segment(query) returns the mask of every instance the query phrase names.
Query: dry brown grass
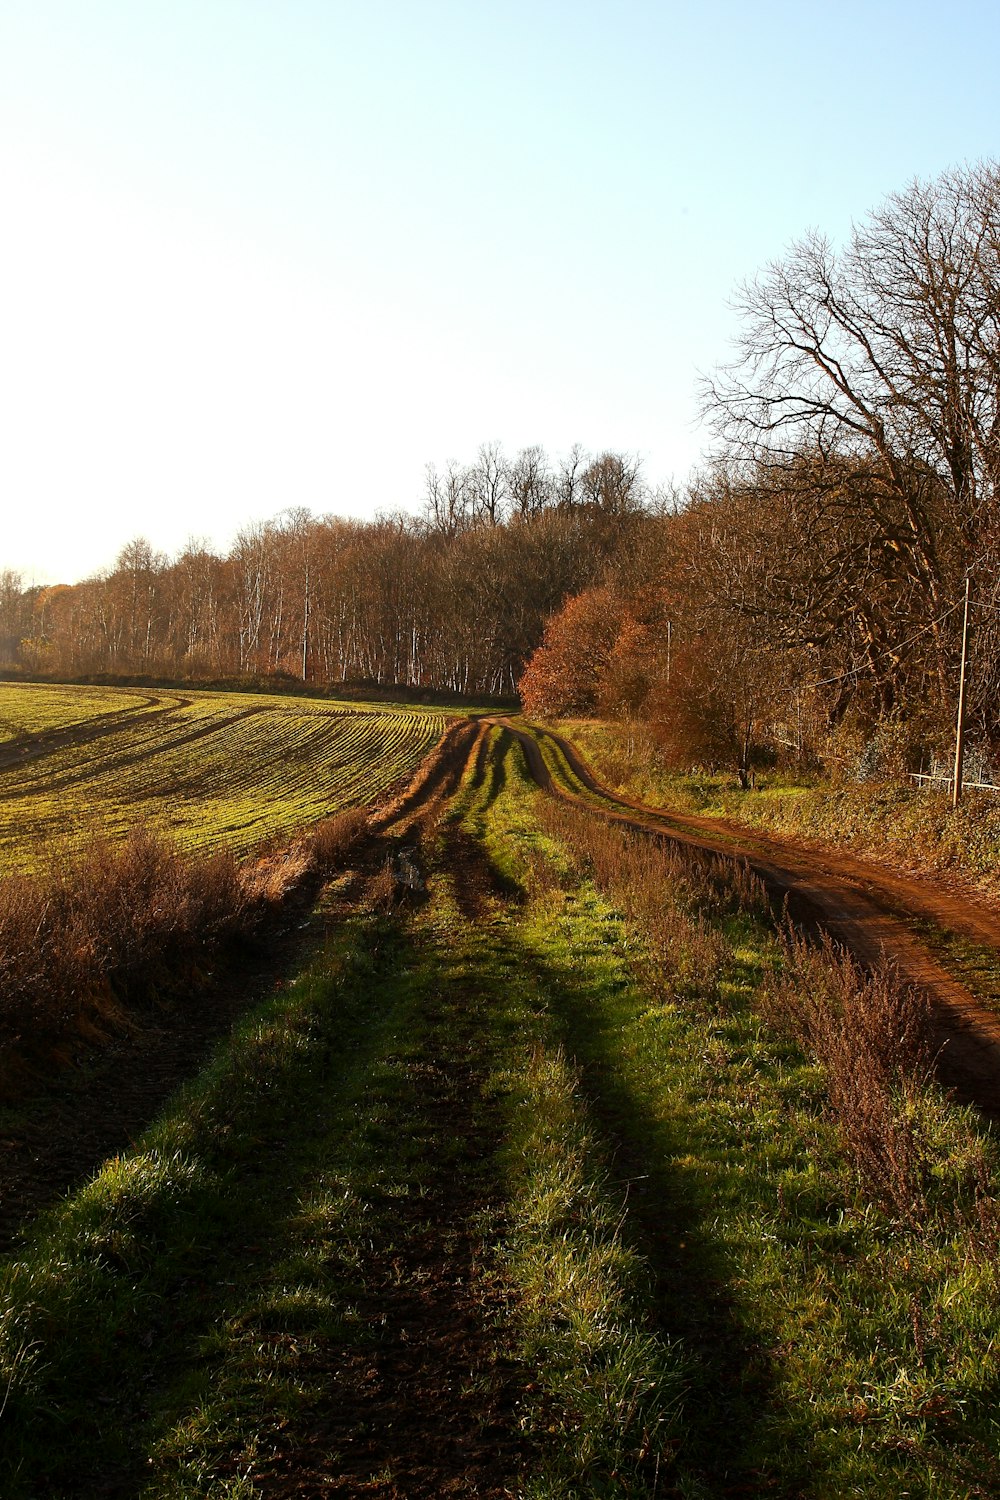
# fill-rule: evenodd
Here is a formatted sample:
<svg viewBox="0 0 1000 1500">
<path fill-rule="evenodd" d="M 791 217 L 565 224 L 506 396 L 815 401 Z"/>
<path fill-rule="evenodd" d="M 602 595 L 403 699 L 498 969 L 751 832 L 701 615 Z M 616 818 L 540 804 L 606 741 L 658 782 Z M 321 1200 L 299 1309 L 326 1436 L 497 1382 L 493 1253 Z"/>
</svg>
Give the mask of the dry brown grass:
<svg viewBox="0 0 1000 1500">
<path fill-rule="evenodd" d="M 692 1000 L 699 996 L 717 996 L 720 979 L 729 959 L 729 945 L 713 924 L 714 918 L 742 909 L 759 910 L 767 905 L 763 887 L 745 864 L 721 859 L 631 830 L 555 802 L 545 801 L 539 804 L 539 822 L 544 831 L 568 848 L 576 861 L 589 869 L 598 885 L 609 893 L 642 928 L 650 945 L 647 977 L 661 994 L 683 994 Z"/>
<path fill-rule="evenodd" d="M 0 883 L 0 1076 L 9 1086 L 31 1069 L 47 1068 L 73 1051 L 75 1043 L 92 1042 L 128 1023 L 129 1015 L 166 997 L 203 991 L 207 967 L 224 946 L 262 934 L 292 899 L 304 896 L 315 882 L 342 864 L 367 827 L 365 814 L 354 811 L 325 821 L 293 846 L 242 866 L 227 852 L 203 858 L 185 856 L 161 836 L 140 828 L 122 842 L 96 841 L 84 857 L 41 877 L 10 877 Z"/>
<path fill-rule="evenodd" d="M 308 834 L 308 842 L 311 853 L 320 873 L 326 873 L 340 868 L 347 856 L 369 829 L 369 815 L 363 808 L 355 808 L 325 819 L 316 825 Z"/>
<path fill-rule="evenodd" d="M 765 1012 L 769 1020 L 794 1037 L 823 1066 L 829 1103 L 846 1150 L 867 1189 L 890 1211 L 913 1228 L 936 1223 L 961 1224 L 991 1254 L 996 1252 L 999 1227 L 990 1167 L 982 1140 L 971 1123 L 947 1114 L 933 1080 L 929 1001 L 922 991 L 902 981 L 895 967 L 885 959 L 868 972 L 827 937 L 814 944 L 787 926 L 781 934 L 784 964 L 765 991 Z"/>
<path fill-rule="evenodd" d="M 926 1219 L 931 1159 L 919 1105 L 931 1076 L 931 1056 L 927 1039 L 929 1016 L 926 997 L 903 982 L 885 960 L 873 972 L 865 972 L 826 936 L 815 946 L 788 927 L 782 933 L 783 969 L 764 993 L 767 1018 L 794 1037 L 823 1066 L 829 1101 L 845 1146 L 863 1179 L 882 1203 L 912 1224 Z"/>
<path fill-rule="evenodd" d="M 399 900 L 400 887 L 393 869 L 391 859 L 387 859 L 380 870 L 368 880 L 365 890 L 365 900 L 368 908 L 385 916 L 394 910 Z"/>
</svg>

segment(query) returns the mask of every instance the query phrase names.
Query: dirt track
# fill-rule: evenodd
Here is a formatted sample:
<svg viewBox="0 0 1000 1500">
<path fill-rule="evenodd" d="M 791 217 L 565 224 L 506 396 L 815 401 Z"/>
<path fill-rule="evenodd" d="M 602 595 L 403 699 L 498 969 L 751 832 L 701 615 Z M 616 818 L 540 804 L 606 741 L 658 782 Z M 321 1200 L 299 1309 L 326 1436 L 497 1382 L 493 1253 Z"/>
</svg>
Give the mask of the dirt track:
<svg viewBox="0 0 1000 1500">
<path fill-rule="evenodd" d="M 85 1178 L 110 1153 L 125 1147 L 242 1008 L 298 966 L 325 926 L 383 876 L 387 860 L 432 834 L 459 909 L 474 924 L 503 893 L 477 842 L 453 825 L 435 826 L 469 770 L 481 780 L 493 752 L 487 726 L 499 723 L 520 741 L 536 783 L 599 817 L 748 863 L 797 916 L 820 924 L 868 961 L 885 949 L 908 978 L 926 987 L 938 1005 L 945 1076 L 966 1096 L 1000 1118 L 1000 1019 L 947 972 L 907 923 L 914 916 L 1000 948 L 1000 922 L 992 912 L 856 859 L 750 834 L 731 825 L 632 803 L 602 786 L 570 745 L 551 735 L 588 797 L 576 796 L 554 781 L 533 733 L 500 719 L 454 724 L 405 789 L 371 813 L 371 835 L 352 859 L 353 873 L 304 924 L 302 908 L 288 910 L 288 929 L 198 1012 L 160 1017 L 160 1026 L 121 1040 L 85 1075 L 55 1081 L 18 1140 L 6 1140 L 0 1184 L 0 1235 L 10 1247 L 38 1207 Z M 481 1103 L 483 1080 L 456 1040 L 454 1004 L 434 1020 L 447 1066 L 433 1065 L 421 1079 L 421 1106 L 467 1146 L 468 1172 L 450 1173 L 410 1203 L 387 1249 L 372 1244 L 357 1302 L 363 1317 L 392 1331 L 377 1349 L 325 1358 L 309 1374 L 330 1396 L 314 1426 L 284 1432 L 266 1492 L 279 1497 L 312 1494 L 512 1495 L 528 1449 L 517 1420 L 524 1375 L 496 1334 L 505 1310 L 476 1226 L 484 1205 L 500 1188 L 486 1170 L 497 1132 Z M 482 1004 L 472 976 L 464 1004 L 470 1018 Z M 468 1371 L 491 1370 L 489 1381 L 470 1382 Z M 337 1472 L 331 1479 L 329 1454 L 337 1452 Z M 371 1476 L 398 1474 L 391 1484 Z"/>
<path fill-rule="evenodd" d="M 787 900 L 792 916 L 821 927 L 868 965 L 886 954 L 907 981 L 925 990 L 933 1002 L 937 1033 L 934 1039 L 940 1077 L 961 1098 L 1000 1119 L 1000 1016 L 947 970 L 913 928 L 915 922 L 932 924 L 943 932 L 969 938 L 983 947 L 1000 952 L 1000 919 L 993 910 L 965 895 L 959 897 L 926 881 L 905 878 L 883 866 L 832 850 L 819 851 L 790 839 L 761 836 L 726 821 L 668 811 L 625 798 L 601 784 L 575 748 L 559 735 L 543 732 L 560 749 L 574 775 L 601 803 L 599 808 L 559 786 L 550 773 L 536 739 L 507 719 L 495 719 L 521 742 L 533 778 L 550 793 L 640 831 L 652 833 L 698 849 L 745 861 L 779 900 Z"/>
<path fill-rule="evenodd" d="M 534 737 L 507 719 L 455 724 L 400 794 L 372 814 L 372 841 L 351 894 L 376 875 L 394 849 L 419 841 L 422 829 L 435 821 L 474 757 L 482 768 L 488 751 L 486 728 L 491 721 L 508 729 L 522 744 L 532 776 L 541 787 L 594 813 L 643 831 L 747 862 L 796 917 L 823 927 L 867 963 L 886 953 L 909 981 L 926 989 L 935 1004 L 941 1076 L 960 1096 L 1000 1119 L 1000 1016 L 947 970 L 913 928 L 914 918 L 971 938 L 990 950 L 1000 951 L 1000 918 L 986 906 L 842 853 L 810 849 L 791 840 L 763 838 L 723 821 L 676 813 L 630 801 L 602 785 L 570 744 L 550 734 L 579 780 L 600 802 L 578 798 L 554 782 Z M 0 1244 L 6 1243 L 38 1208 L 89 1175 L 106 1155 L 122 1148 L 137 1134 L 252 996 L 276 981 L 301 952 L 306 933 L 279 941 L 269 955 L 254 955 L 193 1015 L 180 1008 L 118 1041 L 84 1073 L 51 1081 L 28 1126 L 0 1141 Z M 113 1075 L 115 1108 L 109 1110 L 106 1080 Z"/>
</svg>

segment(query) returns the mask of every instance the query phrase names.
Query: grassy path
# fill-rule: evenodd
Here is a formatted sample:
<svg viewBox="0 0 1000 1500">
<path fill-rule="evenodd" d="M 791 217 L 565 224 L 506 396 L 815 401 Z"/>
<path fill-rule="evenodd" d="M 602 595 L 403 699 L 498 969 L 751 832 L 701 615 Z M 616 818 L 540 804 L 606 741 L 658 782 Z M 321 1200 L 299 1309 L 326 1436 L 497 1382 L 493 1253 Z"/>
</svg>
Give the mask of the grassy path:
<svg viewBox="0 0 1000 1500">
<path fill-rule="evenodd" d="M 643 1325 L 644 1272 L 618 1234 L 622 1200 L 592 1179 L 595 1152 L 580 1116 L 574 1071 L 546 1033 L 550 997 L 540 974 L 524 987 L 514 889 L 455 824 L 426 852 L 435 869 L 431 900 L 402 916 L 336 913 L 326 945 L 308 972 L 249 1023 L 129 1155 L 113 1160 L 25 1245 L 2 1279 L 3 1373 L 8 1389 L 0 1446 L 5 1495 L 253 1496 L 327 1493 L 396 1495 L 564 1493 L 584 1475 L 609 1493 L 637 1493 L 618 1472 L 660 1464 L 654 1441 L 678 1395 L 676 1360 Z"/>
<path fill-rule="evenodd" d="M 11 1389 L 6 1413 L 8 1494 L 271 1494 L 325 1492 L 431 1495 L 455 1468 L 471 1493 L 500 1494 L 520 1447 L 518 1428 L 493 1414 L 511 1411 L 502 1345 L 487 1328 L 491 1293 L 477 1250 L 477 1214 L 490 1189 L 492 1129 L 460 1017 L 469 999 L 460 987 L 438 990 L 429 971 L 409 982 L 415 958 L 395 926 L 371 915 L 338 928 L 311 972 L 255 1020 L 130 1156 L 114 1162 L 55 1219 L 53 1229 L 7 1275 L 6 1331 Z M 49 1414 L 54 1410 L 73 1440 L 53 1445 Z"/>
<path fill-rule="evenodd" d="M 909 1225 L 875 1205 L 845 1158 L 818 1068 L 760 1018 L 759 988 L 775 958 L 773 936 L 758 917 L 716 900 L 708 919 L 694 910 L 692 887 L 658 886 L 655 907 L 678 912 L 661 944 L 561 827 L 545 819 L 518 745 L 500 729 L 472 758 L 459 794 L 406 831 L 429 889 L 390 908 L 375 865 L 361 897 L 332 886 L 325 905 L 326 934 L 308 971 L 273 995 L 143 1137 L 51 1215 L 0 1270 L 0 1493 L 12 1500 L 141 1496 L 148 1500 L 263 1500 L 295 1496 L 641 1497 L 991 1495 L 1000 1483 L 993 1418 L 1000 1385 L 995 1333 L 996 1258 L 955 1215 Z M 961 1175 L 953 1156 L 968 1134 L 946 1137 L 939 1196 Z"/>
</svg>

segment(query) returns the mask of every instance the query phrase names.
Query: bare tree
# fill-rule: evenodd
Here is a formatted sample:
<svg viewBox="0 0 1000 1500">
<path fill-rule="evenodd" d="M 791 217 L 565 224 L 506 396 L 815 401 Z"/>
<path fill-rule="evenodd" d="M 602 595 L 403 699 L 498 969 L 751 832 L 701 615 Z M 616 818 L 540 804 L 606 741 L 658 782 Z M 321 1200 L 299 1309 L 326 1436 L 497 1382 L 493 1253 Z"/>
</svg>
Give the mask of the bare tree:
<svg viewBox="0 0 1000 1500">
<path fill-rule="evenodd" d="M 582 446 L 577 442 L 560 461 L 556 485 L 557 503 L 562 510 L 574 510 L 582 501 L 580 483 L 582 473 L 589 462 L 589 458 Z"/>
<path fill-rule="evenodd" d="M 882 557 L 893 554 L 912 588 L 912 622 L 926 624 L 938 648 L 938 687 L 943 696 L 954 642 L 940 621 L 957 595 L 961 573 L 996 557 L 1000 509 L 1000 168 L 988 163 L 953 171 L 892 196 L 853 232 L 845 252 L 838 254 L 820 234 L 810 234 L 741 290 L 736 304 L 743 323 L 736 360 L 705 388 L 706 404 L 733 454 L 753 462 L 756 472 L 789 473 L 806 455 L 823 488 L 837 479 L 841 505 L 849 502 Z"/>
<path fill-rule="evenodd" d="M 471 524 L 474 516 L 473 491 L 469 470 L 450 460 L 446 465 L 443 473 L 439 473 L 434 464 L 428 464 L 426 469 L 424 515 L 427 526 L 434 533 L 447 540 L 452 539 Z"/>
<path fill-rule="evenodd" d="M 273 619 L 274 587 L 273 574 L 273 525 L 253 522 L 237 533 L 231 557 L 236 574 L 239 640 L 239 668 L 241 672 L 263 671 L 267 664 L 259 655 L 269 608 Z"/>
<path fill-rule="evenodd" d="M 507 482 L 513 514 L 524 520 L 530 520 L 539 515 L 553 500 L 554 484 L 545 451 L 540 445 L 533 445 L 521 449 L 514 460 L 508 465 Z"/>
<path fill-rule="evenodd" d="M 107 580 L 110 611 L 118 616 L 116 637 L 120 653 L 131 668 L 148 666 L 154 653 L 158 638 L 159 588 L 167 563 L 166 556 L 154 552 L 149 542 L 143 537 L 136 537 L 119 552 L 114 571 Z"/>
<path fill-rule="evenodd" d="M 191 537 L 170 570 L 170 607 L 168 637 L 168 653 L 177 665 L 191 671 L 234 668 L 237 662 L 224 659 L 223 621 L 228 600 L 224 582 L 225 564 L 210 549 L 206 539 Z"/>
<path fill-rule="evenodd" d="M 476 461 L 467 472 L 471 509 L 476 520 L 495 528 L 506 520 L 509 506 L 508 466 L 498 442 L 491 442 L 480 446 Z"/>
<path fill-rule="evenodd" d="M 609 517 L 622 517 L 632 514 L 642 507 L 644 496 L 641 474 L 641 461 L 636 457 L 620 453 L 605 451 L 591 461 L 580 476 L 580 489 L 583 501 L 595 511 Z"/>
<path fill-rule="evenodd" d="M 23 577 L 18 571 L 3 568 L 0 572 L 0 660 L 5 664 L 14 664 L 19 660 L 21 641 L 30 634 L 30 622 L 31 614 L 30 599 L 26 594 Z"/>
</svg>

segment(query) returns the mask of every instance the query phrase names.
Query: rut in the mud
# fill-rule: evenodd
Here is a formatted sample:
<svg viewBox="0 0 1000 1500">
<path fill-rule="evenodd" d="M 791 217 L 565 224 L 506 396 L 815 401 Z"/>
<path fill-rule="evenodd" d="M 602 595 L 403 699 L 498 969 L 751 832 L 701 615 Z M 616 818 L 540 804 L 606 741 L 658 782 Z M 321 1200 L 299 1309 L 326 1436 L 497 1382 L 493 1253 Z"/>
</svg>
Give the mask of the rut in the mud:
<svg viewBox="0 0 1000 1500">
<path fill-rule="evenodd" d="M 324 926 L 385 867 L 398 845 L 417 836 L 421 824 L 433 819 L 459 783 L 469 757 L 484 735 L 474 724 L 462 723 L 450 731 L 400 796 L 372 815 L 373 834 L 356 853 L 342 893 L 327 915 L 322 908 L 312 915 L 293 902 L 284 931 L 273 931 L 265 945 L 253 948 L 191 1006 L 180 1002 L 156 1014 L 135 1018 L 134 1030 L 83 1056 L 79 1066 L 40 1082 L 31 1102 L 0 1137 L 0 1251 L 7 1250 L 40 1211 L 90 1178 L 105 1159 L 127 1149 L 151 1122 L 176 1089 L 199 1068 L 236 1019 L 287 978 L 322 937 Z"/>
<path fill-rule="evenodd" d="M 1000 1118 L 1000 1016 L 950 973 L 913 930 L 913 920 L 930 921 L 943 930 L 970 936 L 986 947 L 1000 951 L 1000 917 L 980 903 L 936 888 L 927 882 L 904 878 L 871 863 L 834 851 L 817 852 L 786 838 L 763 838 L 731 823 L 656 808 L 622 797 L 602 785 L 574 748 L 560 736 L 545 730 L 579 782 L 600 799 L 598 804 L 584 802 L 555 781 L 533 735 L 501 720 L 519 738 L 534 780 L 551 793 L 633 829 L 746 862 L 779 902 L 787 902 L 793 918 L 826 931 L 867 965 L 887 956 L 906 981 L 926 991 L 932 1003 L 935 1032 L 933 1040 L 940 1079 L 963 1101 L 973 1103 L 992 1118 Z"/>
</svg>

